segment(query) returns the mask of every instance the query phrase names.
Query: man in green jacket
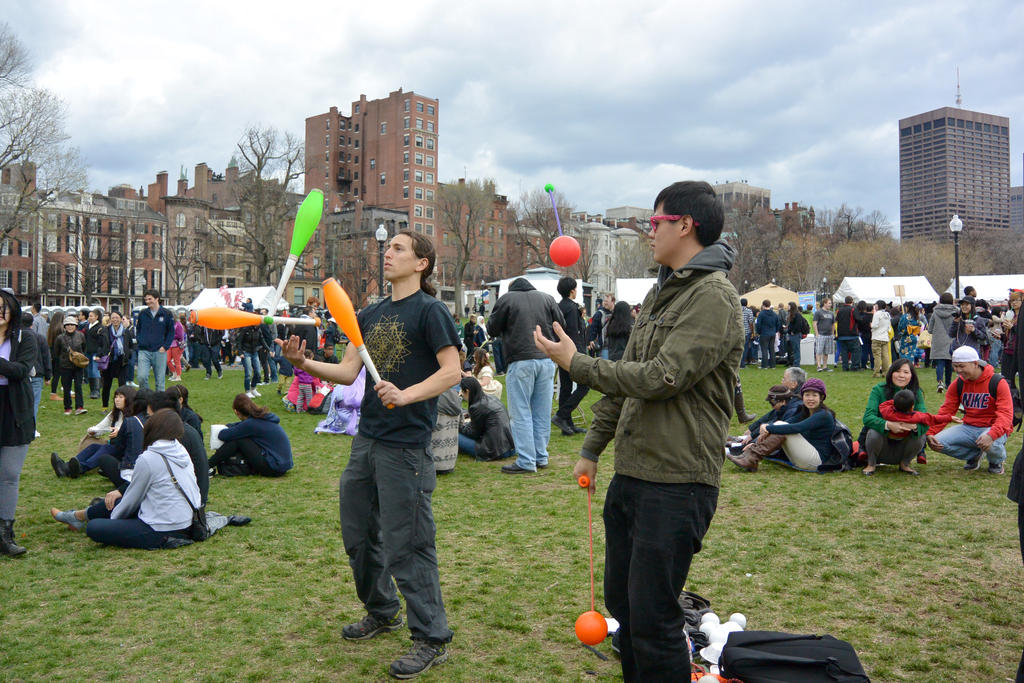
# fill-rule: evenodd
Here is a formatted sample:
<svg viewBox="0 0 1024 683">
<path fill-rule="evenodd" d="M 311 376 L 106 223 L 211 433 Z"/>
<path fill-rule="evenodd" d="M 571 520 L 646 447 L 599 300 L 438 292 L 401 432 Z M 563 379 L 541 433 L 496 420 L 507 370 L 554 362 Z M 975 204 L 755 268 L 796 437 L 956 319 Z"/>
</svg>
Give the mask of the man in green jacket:
<svg viewBox="0 0 1024 683">
<path fill-rule="evenodd" d="M 745 341 L 738 295 L 725 276 L 734 261 L 734 251 L 720 239 L 724 209 L 707 182 L 678 182 L 662 190 L 655 202 L 655 215 L 650 219 L 654 259 L 660 266 L 658 281 L 643 303 L 621 361 L 599 360 L 577 352 L 573 342 L 556 323 L 557 343 L 535 332 L 535 343 L 578 382 L 606 394 L 593 408 L 594 420 L 585 438 L 573 477 L 588 476 L 593 491 L 599 454 L 615 438 L 615 473 L 608 487 L 603 515 L 606 531 L 605 603 L 611 615 L 619 621 L 622 670 L 626 681 L 677 681 L 689 672 L 689 655 L 683 634 L 684 616 L 677 599 L 715 511 L 738 366 Z"/>
</svg>

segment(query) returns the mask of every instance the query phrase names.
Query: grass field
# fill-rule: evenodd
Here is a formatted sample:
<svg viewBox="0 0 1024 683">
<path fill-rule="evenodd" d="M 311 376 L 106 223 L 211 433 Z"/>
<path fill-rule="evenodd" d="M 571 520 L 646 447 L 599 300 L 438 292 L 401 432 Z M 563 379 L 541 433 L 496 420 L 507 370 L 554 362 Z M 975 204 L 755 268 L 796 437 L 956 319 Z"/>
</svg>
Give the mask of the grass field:
<svg viewBox="0 0 1024 683">
<path fill-rule="evenodd" d="M 273 387 L 265 386 L 260 401 L 279 414 L 292 439 L 297 467 L 282 479 L 212 479 L 209 510 L 253 516 L 250 527 L 225 529 L 205 543 L 162 553 L 104 548 L 50 520 L 48 507 L 80 507 L 108 489 L 96 473 L 76 480 L 57 480 L 47 462 L 51 450 L 69 458 L 87 426 L 100 420 L 99 401 L 87 400 L 88 416 L 65 417 L 59 401 L 43 400 L 39 431 L 22 474 L 16 531 L 28 554 L 19 559 L 0 558 L 0 680 L 385 680 L 388 663 L 408 648 L 407 629 L 360 644 L 341 640 L 341 626 L 362 616 L 339 534 L 337 480 L 347 459 L 351 438 L 312 434 L 317 416 L 284 414 Z M 754 475 L 725 463 L 718 512 L 690 573 L 688 588 L 708 597 L 719 613 L 745 612 L 749 628 L 834 635 L 852 642 L 874 681 L 1011 680 L 1024 642 L 1021 614 L 1022 571 L 1014 506 L 1005 497 L 1013 457 L 1022 441 L 1016 432 L 1010 440 L 1006 476 L 963 471 L 961 462 L 932 452 L 919 477 L 904 476 L 887 466 L 868 479 L 858 471 L 828 475 L 804 474 L 767 463 Z M 572 623 L 589 605 L 585 496 L 569 476 L 583 437 L 555 436 L 551 440 L 551 468 L 536 475 L 509 477 L 498 472 L 499 463 L 476 463 L 461 456 L 455 473 L 439 478 L 434 504 L 443 593 L 454 634 L 450 660 L 423 678 L 447 681 L 560 681 L 621 679 L 618 663 L 607 642 L 598 648 L 610 657 L 604 662 L 576 642 Z M 203 381 L 201 370 L 185 374 L 193 404 L 207 425 L 231 420 L 230 400 L 242 385 L 241 371 L 228 370 L 223 381 Z M 829 404 L 856 435 L 872 380 L 867 373 L 825 373 Z M 781 377 L 779 370 L 742 370 L 748 409 L 761 413 L 765 391 Z M 610 456 L 601 468 L 594 502 L 597 586 L 603 566 L 603 531 L 599 511 L 611 472 Z M 931 410 L 939 406 L 932 369 L 920 370 Z"/>
</svg>

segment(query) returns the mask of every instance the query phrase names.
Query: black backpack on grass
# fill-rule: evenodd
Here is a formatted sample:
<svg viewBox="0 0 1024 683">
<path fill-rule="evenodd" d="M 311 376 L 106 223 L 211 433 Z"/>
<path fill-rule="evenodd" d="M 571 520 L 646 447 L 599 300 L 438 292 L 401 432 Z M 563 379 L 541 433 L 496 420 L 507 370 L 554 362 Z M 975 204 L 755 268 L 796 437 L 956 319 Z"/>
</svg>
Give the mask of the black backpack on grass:
<svg viewBox="0 0 1024 683">
<path fill-rule="evenodd" d="M 853 647 L 848 643 L 830 636 L 802 635 L 765 631 L 731 632 L 721 655 L 721 676 L 731 679 L 739 679 L 747 683 L 870 683 Z"/>
</svg>

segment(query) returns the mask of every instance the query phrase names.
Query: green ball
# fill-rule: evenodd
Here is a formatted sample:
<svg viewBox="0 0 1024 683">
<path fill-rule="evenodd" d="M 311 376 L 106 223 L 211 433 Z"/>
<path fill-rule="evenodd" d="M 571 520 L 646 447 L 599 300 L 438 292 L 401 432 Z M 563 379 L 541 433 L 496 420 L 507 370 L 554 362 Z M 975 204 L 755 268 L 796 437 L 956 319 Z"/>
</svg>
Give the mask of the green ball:
<svg viewBox="0 0 1024 683">
<path fill-rule="evenodd" d="M 544 191 L 549 193 L 554 191 L 554 187 L 553 184 L 549 183 L 544 186 Z"/>
<path fill-rule="evenodd" d="M 263 321 L 264 323 L 269 325 L 273 324 L 273 317 L 268 315 L 264 317 Z"/>
</svg>

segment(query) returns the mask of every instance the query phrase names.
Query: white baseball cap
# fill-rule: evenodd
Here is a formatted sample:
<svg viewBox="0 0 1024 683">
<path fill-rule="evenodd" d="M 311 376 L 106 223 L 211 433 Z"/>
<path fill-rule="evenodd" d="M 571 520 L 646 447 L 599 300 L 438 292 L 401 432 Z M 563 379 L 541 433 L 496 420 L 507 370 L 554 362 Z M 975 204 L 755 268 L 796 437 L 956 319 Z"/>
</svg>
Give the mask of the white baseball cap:
<svg viewBox="0 0 1024 683">
<path fill-rule="evenodd" d="M 979 361 L 980 359 L 978 352 L 972 347 L 964 345 L 959 347 L 953 351 L 952 358 L 952 363 L 966 363 Z"/>
</svg>

